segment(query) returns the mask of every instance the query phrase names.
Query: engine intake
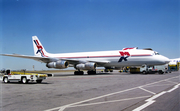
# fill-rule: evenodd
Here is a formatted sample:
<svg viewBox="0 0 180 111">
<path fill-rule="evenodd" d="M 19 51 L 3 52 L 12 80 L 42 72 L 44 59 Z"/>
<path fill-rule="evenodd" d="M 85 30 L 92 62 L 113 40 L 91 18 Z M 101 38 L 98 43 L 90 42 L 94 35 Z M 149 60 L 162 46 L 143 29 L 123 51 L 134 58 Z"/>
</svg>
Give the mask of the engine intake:
<svg viewBox="0 0 180 111">
<path fill-rule="evenodd" d="M 88 62 L 89 63 L 82 64 L 78 64 L 74 67 L 77 69 L 88 70 L 95 70 L 96 68 L 96 63 L 92 63 Z"/>
<path fill-rule="evenodd" d="M 51 62 L 46 64 L 46 67 L 50 68 L 54 68 L 61 69 L 68 68 L 69 64 L 67 61 L 59 61 L 55 62 Z"/>
</svg>

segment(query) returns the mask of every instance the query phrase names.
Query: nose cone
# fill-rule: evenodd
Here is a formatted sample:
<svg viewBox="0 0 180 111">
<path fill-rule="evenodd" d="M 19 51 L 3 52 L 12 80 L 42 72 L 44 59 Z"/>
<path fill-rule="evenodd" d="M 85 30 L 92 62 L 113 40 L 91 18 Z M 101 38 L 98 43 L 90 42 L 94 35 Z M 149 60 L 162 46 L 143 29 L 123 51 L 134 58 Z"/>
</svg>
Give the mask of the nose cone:
<svg viewBox="0 0 180 111">
<path fill-rule="evenodd" d="M 167 64 L 171 61 L 167 58 L 165 62 Z"/>
<path fill-rule="evenodd" d="M 170 59 L 164 56 L 161 57 L 162 62 L 163 60 L 165 64 L 168 64 L 170 61 Z"/>
<path fill-rule="evenodd" d="M 160 55 L 156 55 L 156 57 L 155 57 L 157 61 L 156 62 L 157 64 L 155 65 L 161 65 L 168 64 L 170 61 L 170 59 L 164 56 Z"/>
</svg>

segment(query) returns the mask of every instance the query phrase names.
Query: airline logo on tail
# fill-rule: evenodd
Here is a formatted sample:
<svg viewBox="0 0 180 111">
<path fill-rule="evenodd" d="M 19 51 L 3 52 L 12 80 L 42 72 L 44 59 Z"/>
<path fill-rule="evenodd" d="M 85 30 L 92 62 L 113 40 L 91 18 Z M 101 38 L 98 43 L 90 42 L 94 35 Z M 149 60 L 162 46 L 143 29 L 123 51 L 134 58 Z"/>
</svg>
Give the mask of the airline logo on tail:
<svg viewBox="0 0 180 111">
<path fill-rule="evenodd" d="M 42 57 L 48 57 L 44 54 L 43 49 L 43 47 L 39 44 L 38 40 L 34 40 L 34 42 L 36 45 L 38 50 L 37 50 L 36 54 L 40 53 Z"/>
</svg>

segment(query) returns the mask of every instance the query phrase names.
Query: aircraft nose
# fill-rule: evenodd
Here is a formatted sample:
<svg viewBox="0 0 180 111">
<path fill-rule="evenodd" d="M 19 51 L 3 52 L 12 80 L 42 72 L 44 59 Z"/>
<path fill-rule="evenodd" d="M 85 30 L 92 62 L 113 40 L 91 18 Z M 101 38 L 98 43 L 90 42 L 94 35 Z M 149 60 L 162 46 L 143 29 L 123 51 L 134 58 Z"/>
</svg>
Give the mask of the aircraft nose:
<svg viewBox="0 0 180 111">
<path fill-rule="evenodd" d="M 169 60 L 165 61 L 165 63 L 167 64 L 171 61 Z"/>
<path fill-rule="evenodd" d="M 170 59 L 164 56 L 160 55 L 159 54 L 158 58 L 161 64 L 168 64 L 170 61 Z"/>
<path fill-rule="evenodd" d="M 170 61 L 170 59 L 166 57 L 164 57 L 164 60 L 167 65 Z"/>
</svg>

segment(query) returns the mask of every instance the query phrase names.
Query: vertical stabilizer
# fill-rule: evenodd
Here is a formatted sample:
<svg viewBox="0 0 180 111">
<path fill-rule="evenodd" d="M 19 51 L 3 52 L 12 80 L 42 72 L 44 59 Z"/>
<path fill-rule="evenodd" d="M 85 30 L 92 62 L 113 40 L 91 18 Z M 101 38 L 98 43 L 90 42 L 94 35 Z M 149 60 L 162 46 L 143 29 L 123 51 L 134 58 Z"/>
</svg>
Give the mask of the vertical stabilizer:
<svg viewBox="0 0 180 111">
<path fill-rule="evenodd" d="M 34 54 L 35 56 L 44 57 L 48 57 L 48 54 L 45 50 L 43 46 L 39 40 L 37 36 L 32 36 L 33 47 L 34 49 Z"/>
</svg>

